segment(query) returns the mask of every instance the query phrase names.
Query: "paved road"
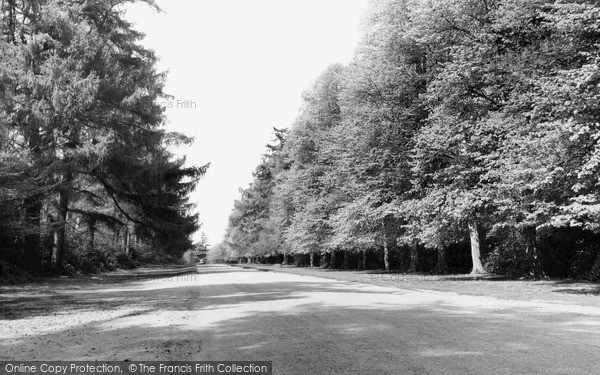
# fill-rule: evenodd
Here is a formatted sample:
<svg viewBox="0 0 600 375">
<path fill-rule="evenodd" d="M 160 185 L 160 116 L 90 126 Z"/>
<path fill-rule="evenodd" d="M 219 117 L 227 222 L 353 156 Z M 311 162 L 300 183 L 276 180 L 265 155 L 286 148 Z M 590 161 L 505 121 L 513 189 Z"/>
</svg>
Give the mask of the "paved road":
<svg viewBox="0 0 600 375">
<path fill-rule="evenodd" d="M 458 295 L 450 293 L 404 290 L 280 273 L 252 271 L 222 266 L 200 266 L 198 274 L 160 280 L 138 280 L 66 287 L 3 288 L 0 298 L 0 359 L 126 360 L 274 360 L 274 374 L 600 374 L 600 309 L 557 304 L 547 304 Z"/>
</svg>

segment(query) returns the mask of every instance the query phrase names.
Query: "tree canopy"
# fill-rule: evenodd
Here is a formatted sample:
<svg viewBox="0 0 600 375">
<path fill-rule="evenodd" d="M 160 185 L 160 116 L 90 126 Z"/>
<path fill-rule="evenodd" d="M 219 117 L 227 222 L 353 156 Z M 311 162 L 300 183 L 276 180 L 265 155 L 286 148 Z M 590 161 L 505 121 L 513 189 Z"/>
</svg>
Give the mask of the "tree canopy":
<svg viewBox="0 0 600 375">
<path fill-rule="evenodd" d="M 159 102 L 167 96 L 163 91 L 166 74 L 155 71 L 156 55 L 140 43 L 142 37 L 123 16 L 125 2 L 97 1 L 14 0 L 2 2 L 0 29 L 0 204 L 9 214 L 0 218 L 1 257 L 32 270 L 70 272 L 83 268 L 92 269 L 108 268 L 115 263 L 106 259 L 122 254 L 129 257 L 132 249 L 150 259 L 160 254 L 176 257 L 192 246 L 190 235 L 199 228 L 198 218 L 187 198 L 208 166 L 188 167 L 169 150 L 173 145 L 192 142 L 190 138 L 165 131 L 164 107 Z M 102 251 L 93 245 L 99 241 L 114 251 Z M 145 0 L 149 6 L 157 7 L 152 1 Z"/>
<path fill-rule="evenodd" d="M 269 168 L 268 190 L 261 187 L 265 180 L 257 172 L 255 181 L 236 204 L 228 233 L 252 233 L 253 239 L 271 237 L 268 245 L 253 240 L 254 247 L 229 235 L 230 247 L 249 261 L 293 257 L 296 264 L 448 272 L 496 273 L 538 277 L 545 275 L 600 279 L 600 249 L 598 245 L 599 180 L 598 42 L 600 35 L 600 7 L 595 1 L 555 0 L 373 0 L 367 12 L 360 43 L 349 65 L 331 65 L 306 92 L 299 116 L 286 133 L 282 147 L 268 160 L 278 160 L 279 168 Z M 255 216 L 242 214 L 249 207 L 262 207 Z M 262 204 L 250 204 L 259 195 Z"/>
</svg>

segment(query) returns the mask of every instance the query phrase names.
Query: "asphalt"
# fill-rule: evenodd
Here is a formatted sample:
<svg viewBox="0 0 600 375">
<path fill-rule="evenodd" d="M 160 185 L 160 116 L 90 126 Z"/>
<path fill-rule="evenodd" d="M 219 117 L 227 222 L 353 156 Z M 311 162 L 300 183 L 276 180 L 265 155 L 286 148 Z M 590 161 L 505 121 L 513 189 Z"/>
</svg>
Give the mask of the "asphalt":
<svg viewBox="0 0 600 375">
<path fill-rule="evenodd" d="M 132 361 L 155 360 L 273 361 L 274 374 L 600 374 L 600 308 L 510 300 L 443 292 L 401 289 L 281 273 L 239 269 L 233 267 L 202 265 L 196 274 L 167 275 L 146 280 L 135 279 L 56 289 L 50 286 L 0 288 L 0 360 L 77 360 Z"/>
</svg>

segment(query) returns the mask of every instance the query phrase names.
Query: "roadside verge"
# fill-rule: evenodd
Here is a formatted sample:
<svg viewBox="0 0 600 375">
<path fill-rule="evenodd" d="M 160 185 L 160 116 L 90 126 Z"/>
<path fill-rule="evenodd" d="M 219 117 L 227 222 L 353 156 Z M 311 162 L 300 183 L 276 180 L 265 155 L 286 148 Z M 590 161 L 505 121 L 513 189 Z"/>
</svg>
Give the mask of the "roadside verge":
<svg viewBox="0 0 600 375">
<path fill-rule="evenodd" d="M 342 281 L 361 283 L 411 290 L 449 292 L 464 295 L 485 296 L 516 300 L 600 307 L 600 284 L 596 283 L 557 279 L 534 280 L 512 279 L 495 277 L 475 278 L 468 275 L 403 274 L 376 270 L 359 271 L 355 270 L 340 270 L 276 265 L 254 264 L 239 264 L 231 266 L 248 269 L 288 273 L 306 276 L 320 277 Z"/>
</svg>

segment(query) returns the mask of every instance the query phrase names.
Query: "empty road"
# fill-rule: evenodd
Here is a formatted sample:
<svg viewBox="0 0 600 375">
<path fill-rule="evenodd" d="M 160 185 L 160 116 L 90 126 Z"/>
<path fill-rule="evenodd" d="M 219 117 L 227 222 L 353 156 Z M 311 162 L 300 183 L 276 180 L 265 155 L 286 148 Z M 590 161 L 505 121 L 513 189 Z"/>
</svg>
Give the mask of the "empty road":
<svg viewBox="0 0 600 375">
<path fill-rule="evenodd" d="M 161 279 L 104 281 L 100 282 L 47 284 L 22 287 L 2 287 L 0 298 L 0 360 L 100 360 L 104 361 L 181 360 L 272 360 L 276 374 L 600 374 L 600 309 L 562 304 L 504 300 L 486 297 L 463 296 L 452 293 L 397 289 L 281 273 L 253 271 L 224 266 L 199 266 L 197 274 Z"/>
</svg>

